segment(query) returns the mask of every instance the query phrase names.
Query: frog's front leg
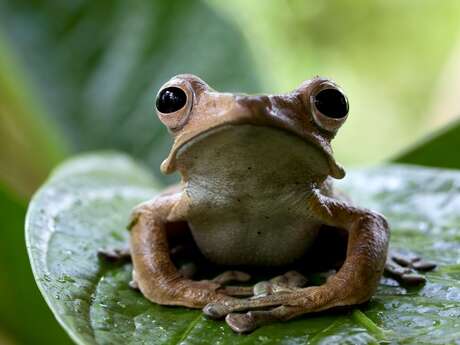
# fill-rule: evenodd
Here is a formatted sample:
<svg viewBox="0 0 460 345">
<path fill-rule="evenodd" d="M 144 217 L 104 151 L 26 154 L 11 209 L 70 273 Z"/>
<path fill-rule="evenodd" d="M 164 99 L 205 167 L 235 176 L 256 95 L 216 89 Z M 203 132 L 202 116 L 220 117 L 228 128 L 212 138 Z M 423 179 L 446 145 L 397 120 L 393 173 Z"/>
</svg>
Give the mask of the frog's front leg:
<svg viewBox="0 0 460 345">
<path fill-rule="evenodd" d="M 180 192 L 162 196 L 137 208 L 134 213 L 131 225 L 131 253 L 135 274 L 135 279 L 139 288 L 145 297 L 153 302 L 164 305 L 175 305 L 193 308 L 201 308 L 210 302 L 232 302 L 237 299 L 228 296 L 219 290 L 221 281 L 194 281 L 186 278 L 180 274 L 171 260 L 166 228 L 169 223 L 182 220 L 173 215 L 175 206 L 177 206 L 181 196 Z"/>
<path fill-rule="evenodd" d="M 270 322 L 290 319 L 306 313 L 320 311 L 335 307 L 359 304 L 368 301 L 375 291 L 383 272 L 387 254 L 389 238 L 389 230 L 388 225 L 384 217 L 371 211 L 354 207 L 335 199 L 323 196 L 318 193 L 310 202 L 309 206 L 312 212 L 325 224 L 346 229 L 348 233 L 347 255 L 344 263 L 336 274 L 328 278 L 327 282 L 322 285 L 298 289 L 290 293 L 276 294 L 258 298 L 209 304 L 204 309 L 205 314 L 215 318 L 226 316 L 226 320 L 232 329 L 238 332 L 248 332 L 259 326 Z M 271 310 L 256 310 L 271 306 L 278 307 Z M 238 314 L 232 312 L 251 310 L 245 314 Z"/>
</svg>

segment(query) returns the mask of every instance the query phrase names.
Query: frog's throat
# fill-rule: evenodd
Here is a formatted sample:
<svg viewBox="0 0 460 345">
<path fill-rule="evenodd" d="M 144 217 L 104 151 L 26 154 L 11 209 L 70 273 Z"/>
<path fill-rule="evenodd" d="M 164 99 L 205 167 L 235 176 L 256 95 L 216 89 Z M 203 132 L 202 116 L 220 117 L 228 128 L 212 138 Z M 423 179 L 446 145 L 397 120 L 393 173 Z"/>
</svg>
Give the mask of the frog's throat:
<svg viewBox="0 0 460 345">
<path fill-rule="evenodd" d="M 260 127 L 270 127 L 275 128 L 281 131 L 285 131 L 298 136 L 302 139 L 320 149 L 320 150 L 325 156 L 328 162 L 329 168 L 329 175 L 336 179 L 341 179 L 345 177 L 345 170 L 340 164 L 336 162 L 332 154 L 332 150 L 329 143 L 320 142 L 312 136 L 307 137 L 298 135 L 297 134 L 282 128 L 271 126 L 259 126 Z M 177 170 L 176 157 L 178 150 L 191 141 L 199 138 L 199 137 L 208 135 L 212 132 L 217 131 L 226 126 L 231 125 L 227 123 L 214 126 L 196 135 L 191 136 L 188 138 L 184 138 L 184 140 L 176 141 L 175 142 L 167 158 L 162 163 L 160 169 L 163 174 L 171 174 Z"/>
</svg>

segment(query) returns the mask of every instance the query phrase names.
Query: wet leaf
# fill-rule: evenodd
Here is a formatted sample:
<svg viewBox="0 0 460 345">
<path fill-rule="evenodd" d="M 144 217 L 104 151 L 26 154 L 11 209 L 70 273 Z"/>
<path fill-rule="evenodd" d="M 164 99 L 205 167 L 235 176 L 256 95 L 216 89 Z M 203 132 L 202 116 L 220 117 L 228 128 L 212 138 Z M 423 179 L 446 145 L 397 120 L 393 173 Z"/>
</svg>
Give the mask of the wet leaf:
<svg viewBox="0 0 460 345">
<path fill-rule="evenodd" d="M 128 234 L 125 228 L 130 210 L 134 205 L 151 197 L 158 191 L 156 184 L 144 170 L 126 156 L 111 154 L 96 154 L 77 158 L 62 165 L 36 195 L 30 205 L 26 224 L 27 244 L 35 277 L 45 298 L 59 321 L 78 344 L 116 344 L 121 343 L 166 344 L 371 344 L 382 342 L 413 344 L 448 344 L 457 342 L 460 334 L 460 235 L 460 172 L 403 166 L 386 166 L 352 172 L 340 185 L 358 204 L 384 212 L 393 227 L 392 243 L 394 247 L 411 249 L 439 263 L 439 268 L 428 275 L 428 283 L 420 289 L 406 289 L 399 287 L 390 279 L 383 280 L 376 294 L 368 304 L 346 311 L 322 313 L 264 327 L 249 335 L 241 336 L 232 333 L 224 322 L 204 319 L 200 311 L 155 305 L 147 301 L 138 293 L 128 288 L 131 265 L 110 265 L 98 260 L 96 253 L 100 247 L 121 247 L 126 241 Z"/>
</svg>

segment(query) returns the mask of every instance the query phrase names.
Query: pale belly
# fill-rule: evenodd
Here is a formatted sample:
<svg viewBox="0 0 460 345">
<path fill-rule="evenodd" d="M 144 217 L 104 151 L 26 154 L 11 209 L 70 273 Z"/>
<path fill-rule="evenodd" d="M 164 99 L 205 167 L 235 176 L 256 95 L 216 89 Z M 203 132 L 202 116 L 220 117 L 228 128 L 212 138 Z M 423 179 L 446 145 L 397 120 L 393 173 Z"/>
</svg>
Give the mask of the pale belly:
<svg viewBox="0 0 460 345">
<path fill-rule="evenodd" d="M 228 126 L 199 137 L 181 148 L 177 154 L 178 167 L 186 178 L 185 192 L 189 198 L 187 219 L 196 243 L 203 254 L 215 263 L 234 265 L 265 265 L 270 266 L 287 264 L 301 257 L 308 249 L 316 237 L 320 224 L 313 211 L 308 209 L 308 201 L 317 185 L 326 178 L 329 167 L 323 153 L 314 146 L 291 134 L 272 128 L 247 125 Z"/>
<path fill-rule="evenodd" d="M 220 264 L 234 265 L 276 266 L 291 263 L 305 254 L 316 237 L 320 224 L 305 213 L 305 203 L 303 212 L 298 212 L 289 207 L 282 207 L 278 204 L 264 209 L 247 207 L 228 209 L 223 208 L 211 210 L 205 217 L 197 216 L 189 218 L 189 223 L 194 239 L 200 250 L 210 261 Z"/>
</svg>

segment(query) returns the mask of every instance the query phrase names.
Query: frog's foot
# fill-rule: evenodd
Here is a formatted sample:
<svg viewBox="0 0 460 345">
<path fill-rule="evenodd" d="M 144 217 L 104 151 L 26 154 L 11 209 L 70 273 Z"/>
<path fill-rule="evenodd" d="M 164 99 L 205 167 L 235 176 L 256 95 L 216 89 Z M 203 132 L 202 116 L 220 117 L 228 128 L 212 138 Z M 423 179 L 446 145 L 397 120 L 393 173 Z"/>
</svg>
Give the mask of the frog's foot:
<svg viewBox="0 0 460 345">
<path fill-rule="evenodd" d="M 292 298 L 292 296 L 298 296 L 307 282 L 307 278 L 295 271 L 290 271 L 282 275 L 277 276 L 268 281 L 263 281 L 258 283 L 252 288 L 254 296 L 247 300 L 239 300 L 235 303 L 216 303 L 208 304 L 203 310 L 205 314 L 211 318 L 218 319 L 226 316 L 226 321 L 235 332 L 242 333 L 249 332 L 260 326 L 274 322 L 286 320 L 306 312 L 305 306 L 297 306 L 281 305 Z M 252 310 L 250 309 L 256 309 L 265 308 L 268 306 L 279 306 L 271 310 Z M 233 311 L 251 310 L 243 315 L 234 313 Z M 278 297 L 283 295 L 287 297 L 278 301 Z"/>
<path fill-rule="evenodd" d="M 227 324 L 231 327 L 232 330 L 238 333 L 247 333 L 251 332 L 257 328 L 268 324 L 287 320 L 304 313 L 304 308 L 297 306 L 285 306 L 283 305 L 270 310 L 250 311 L 244 314 L 238 313 L 231 313 L 227 315 L 225 319 Z"/>
<path fill-rule="evenodd" d="M 426 283 L 426 278 L 417 272 L 423 272 L 430 271 L 436 268 L 436 264 L 425 260 L 413 253 L 409 252 L 390 251 L 385 265 L 385 272 L 396 279 L 401 283 L 407 285 L 416 285 Z"/>
<path fill-rule="evenodd" d="M 307 282 L 307 278 L 301 274 L 296 271 L 290 271 L 282 275 L 275 277 L 268 281 L 263 281 L 256 284 L 253 288 L 253 292 L 254 296 L 259 297 L 270 295 L 277 293 L 286 293 L 294 291 L 296 288 L 300 288 L 305 286 Z"/>
<path fill-rule="evenodd" d="M 249 286 L 223 286 L 231 282 L 246 282 L 250 280 L 250 276 L 246 273 L 238 271 L 228 271 L 221 274 L 212 280 L 212 282 L 222 285 L 222 289 L 217 290 L 227 295 L 238 297 L 260 297 L 278 293 L 286 293 L 291 292 L 298 288 L 305 286 L 307 282 L 307 279 L 299 273 L 295 271 L 290 271 L 282 275 L 275 277 L 268 281 L 262 281 L 254 285 L 253 287 Z"/>
<path fill-rule="evenodd" d="M 99 249 L 97 253 L 98 257 L 101 259 L 111 263 L 126 262 L 131 261 L 131 256 L 130 249 L 126 247 L 126 248 L 103 249 Z"/>
<path fill-rule="evenodd" d="M 245 272 L 237 271 L 226 271 L 211 280 L 213 282 L 222 286 L 218 291 L 226 295 L 231 296 L 248 297 L 253 295 L 253 288 L 250 286 L 239 286 L 225 285 L 232 282 L 246 282 L 250 280 L 251 276 Z"/>
<path fill-rule="evenodd" d="M 238 271 L 230 271 L 230 270 L 222 273 L 215 277 L 215 278 L 211 280 L 215 283 L 223 285 L 227 284 L 231 282 L 246 282 L 250 280 L 251 276 L 248 274 L 244 272 Z"/>
<path fill-rule="evenodd" d="M 226 323 L 237 333 L 245 333 L 250 332 L 259 327 L 270 323 L 288 320 L 306 313 L 316 312 L 338 306 L 362 303 L 367 297 L 364 299 L 357 293 L 355 297 L 352 293 L 353 289 L 336 288 L 335 282 L 333 285 L 328 284 L 304 288 L 295 288 L 291 290 L 293 292 L 278 292 L 271 295 L 267 295 L 260 297 L 256 296 L 248 299 L 242 299 L 231 301 L 223 301 L 206 305 L 203 311 L 208 317 L 215 319 L 225 318 Z M 237 312 L 248 311 L 245 313 L 239 313 Z"/>
</svg>

